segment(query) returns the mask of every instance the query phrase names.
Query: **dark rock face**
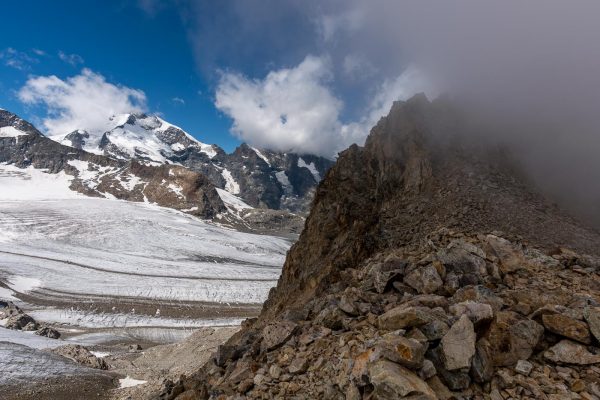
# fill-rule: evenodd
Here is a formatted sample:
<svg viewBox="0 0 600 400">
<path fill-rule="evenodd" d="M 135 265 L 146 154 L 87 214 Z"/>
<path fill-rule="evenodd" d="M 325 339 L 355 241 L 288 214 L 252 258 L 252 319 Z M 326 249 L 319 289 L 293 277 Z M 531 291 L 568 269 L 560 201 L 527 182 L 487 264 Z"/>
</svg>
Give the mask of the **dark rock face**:
<svg viewBox="0 0 600 400">
<path fill-rule="evenodd" d="M 255 149 L 243 143 L 232 154 L 227 154 L 217 146 L 213 146 L 217 154 L 212 158 L 192 147 L 186 149 L 169 158 L 171 162 L 176 162 L 192 170 L 200 172 L 207 176 L 216 186 L 230 191 L 250 205 L 254 207 L 303 213 L 307 212 L 314 195 L 315 188 L 334 162 L 322 157 L 289 153 L 280 153 L 262 149 Z M 239 189 L 232 190 L 224 176 L 229 174 Z"/>
<path fill-rule="evenodd" d="M 465 141 L 464 126 L 450 105 L 418 96 L 408 101 L 395 103 L 389 115 L 372 130 L 364 149 L 354 145 L 343 153 L 317 189 L 313 206 L 299 240 L 290 250 L 278 286 L 272 290 L 259 318 L 247 323 L 226 345 L 235 357 L 219 359 L 219 365 L 210 362 L 192 376 L 180 380 L 181 399 L 236 398 L 393 398 L 578 398 L 589 398 L 598 390 L 599 370 L 591 365 L 600 363 L 600 344 L 590 333 L 595 331 L 596 310 L 600 305 L 599 235 L 568 216 L 534 192 L 503 152 Z M 277 336 L 276 347 L 264 339 L 279 331 L 272 326 L 293 317 L 292 328 Z M 577 324 L 575 332 L 566 321 Z"/>
<path fill-rule="evenodd" d="M 0 137 L 0 163 L 12 164 L 20 168 L 32 167 L 45 170 L 49 173 L 63 172 L 74 177 L 71 188 L 86 195 L 100 197 L 111 195 L 119 199 L 134 201 L 150 201 L 163 206 L 183 210 L 202 217 L 210 218 L 226 210 L 224 205 L 210 180 L 202 174 L 188 170 L 179 166 L 169 165 L 149 166 L 136 161 L 125 161 L 94 154 L 75 148 L 62 145 L 44 136 L 29 123 L 6 111 L 0 109 L 0 127 L 11 126 L 26 134 L 15 137 Z M 72 137 L 76 142 L 85 136 L 75 132 Z"/>
</svg>

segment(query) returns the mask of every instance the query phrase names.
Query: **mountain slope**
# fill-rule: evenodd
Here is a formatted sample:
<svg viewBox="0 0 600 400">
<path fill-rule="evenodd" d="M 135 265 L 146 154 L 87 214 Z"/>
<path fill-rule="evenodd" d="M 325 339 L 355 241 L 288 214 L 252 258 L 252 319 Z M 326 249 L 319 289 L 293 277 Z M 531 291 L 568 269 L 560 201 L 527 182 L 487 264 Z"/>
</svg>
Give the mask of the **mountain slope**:
<svg viewBox="0 0 600 400">
<path fill-rule="evenodd" d="M 71 189 L 90 196 L 111 197 L 126 200 L 151 202 L 164 206 L 186 211 L 202 217 L 213 217 L 226 209 L 214 187 L 205 176 L 178 166 L 170 165 L 162 165 L 154 166 L 141 164 L 134 160 L 128 161 L 111 158 L 60 144 L 44 136 L 30 124 L 8 111 L 0 110 L 0 163 L 10 164 L 20 168 L 32 167 L 53 174 L 63 172 L 72 177 Z"/>
<path fill-rule="evenodd" d="M 240 145 L 232 154 L 226 154 L 218 145 L 210 145 L 200 142 L 181 129 L 156 116 L 141 114 L 124 114 L 111 117 L 106 123 L 104 127 L 92 132 L 77 130 L 62 136 L 51 137 L 57 141 L 68 146 L 120 160 L 136 160 L 150 165 L 169 164 L 177 164 L 207 176 L 214 185 L 242 198 L 245 202 L 254 207 L 299 212 L 307 212 L 315 187 L 327 170 L 332 165 L 332 161 L 321 157 L 282 153 L 256 149 L 244 144 Z"/>
<path fill-rule="evenodd" d="M 442 101 L 430 102 L 422 95 L 394 104 L 389 114 L 372 129 L 364 148 L 353 146 L 343 153 L 316 190 L 315 201 L 299 240 L 289 252 L 277 287 L 272 290 L 259 318 L 246 321 L 242 330 L 228 341 L 202 369 L 189 378 L 166 384 L 161 399 L 236 398 L 317 398 L 330 399 L 577 398 L 576 392 L 598 393 L 599 371 L 589 365 L 600 363 L 600 234 L 576 221 L 539 194 L 504 149 L 491 148 L 475 141 L 468 125 L 451 105 Z M 578 376 L 577 389 L 571 376 Z"/>
</svg>

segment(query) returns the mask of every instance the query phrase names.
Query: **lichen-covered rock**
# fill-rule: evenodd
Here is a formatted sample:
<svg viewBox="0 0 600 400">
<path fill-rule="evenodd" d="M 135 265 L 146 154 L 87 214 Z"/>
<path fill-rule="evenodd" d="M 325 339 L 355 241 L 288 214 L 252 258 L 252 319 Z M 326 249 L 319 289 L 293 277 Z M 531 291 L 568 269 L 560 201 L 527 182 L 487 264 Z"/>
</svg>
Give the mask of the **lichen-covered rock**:
<svg viewBox="0 0 600 400">
<path fill-rule="evenodd" d="M 586 344 L 590 344 L 591 342 L 590 330 L 585 322 L 577 320 L 568 316 L 560 314 L 547 314 L 542 316 L 542 320 L 544 325 L 548 330 L 557 334 L 580 342 Z"/>
</svg>

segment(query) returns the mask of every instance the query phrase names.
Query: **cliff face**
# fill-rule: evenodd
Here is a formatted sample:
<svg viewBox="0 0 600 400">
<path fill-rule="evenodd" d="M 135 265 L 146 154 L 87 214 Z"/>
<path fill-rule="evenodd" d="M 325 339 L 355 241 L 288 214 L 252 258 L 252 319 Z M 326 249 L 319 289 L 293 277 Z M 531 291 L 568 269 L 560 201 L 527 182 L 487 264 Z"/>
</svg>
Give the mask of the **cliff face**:
<svg viewBox="0 0 600 400">
<path fill-rule="evenodd" d="M 500 231 L 511 237 L 523 237 L 532 243 L 546 248 L 558 245 L 564 245 L 590 252 L 598 251 L 598 236 L 561 211 L 545 198 L 538 194 L 503 149 L 485 147 L 472 141 L 473 135 L 447 103 L 431 103 L 423 96 L 417 96 L 406 102 L 395 103 L 387 117 L 381 119 L 371 132 L 364 147 L 353 146 L 343 152 L 318 189 L 303 233 L 288 255 L 279 284 L 272 294 L 264 310 L 269 313 L 286 306 L 286 299 L 309 298 L 339 278 L 339 271 L 357 264 L 376 252 L 384 249 L 418 244 L 434 231 L 443 227 L 470 233 Z"/>
<path fill-rule="evenodd" d="M 484 145 L 451 105 L 443 101 L 430 102 L 422 95 L 394 104 L 389 114 L 373 128 L 364 147 L 353 146 L 343 152 L 317 189 L 312 209 L 299 240 L 289 252 L 277 287 L 272 290 L 259 318 L 248 322 L 196 375 L 166 386 L 161 398 L 233 398 L 242 395 L 252 398 L 276 397 L 350 399 L 450 398 L 455 397 L 507 398 L 516 385 L 534 398 L 545 398 L 543 387 L 566 396 L 571 393 L 560 376 L 550 382 L 540 375 L 556 378 L 556 364 L 571 363 L 574 374 L 585 377 L 582 390 L 600 390 L 592 384 L 600 375 L 583 364 L 600 363 L 600 280 L 599 235 L 568 216 L 538 193 L 505 150 Z M 567 325 L 577 326 L 577 333 L 568 330 Z"/>
</svg>

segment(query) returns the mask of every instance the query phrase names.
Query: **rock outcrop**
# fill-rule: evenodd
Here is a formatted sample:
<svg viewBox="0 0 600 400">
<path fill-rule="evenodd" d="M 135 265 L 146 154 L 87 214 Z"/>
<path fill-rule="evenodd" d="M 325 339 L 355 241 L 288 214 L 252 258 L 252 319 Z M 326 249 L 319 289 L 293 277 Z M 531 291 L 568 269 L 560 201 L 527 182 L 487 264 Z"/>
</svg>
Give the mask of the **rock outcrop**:
<svg viewBox="0 0 600 400">
<path fill-rule="evenodd" d="M 249 320 L 200 371 L 171 384 L 155 396 L 164 399 L 287 398 L 310 399 L 433 399 L 470 398 L 495 400 L 513 398 L 551 399 L 600 397 L 600 345 L 597 334 L 600 299 L 600 235 L 577 222 L 533 190 L 531 185 L 503 149 L 489 148 L 474 141 L 468 127 L 448 102 L 430 102 L 422 95 L 408 101 L 395 103 L 389 115 L 374 126 L 364 148 L 354 146 L 343 152 L 316 191 L 315 202 L 299 240 L 289 252 L 282 275 L 258 318 Z"/>
</svg>

